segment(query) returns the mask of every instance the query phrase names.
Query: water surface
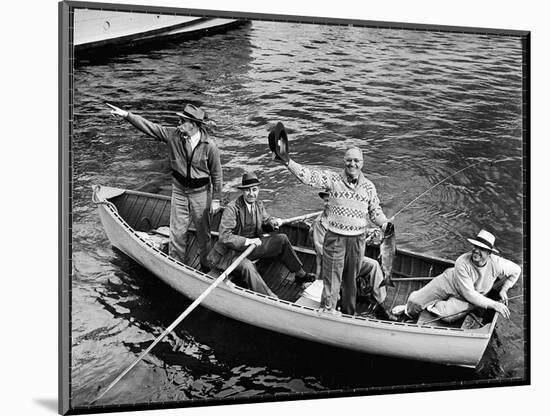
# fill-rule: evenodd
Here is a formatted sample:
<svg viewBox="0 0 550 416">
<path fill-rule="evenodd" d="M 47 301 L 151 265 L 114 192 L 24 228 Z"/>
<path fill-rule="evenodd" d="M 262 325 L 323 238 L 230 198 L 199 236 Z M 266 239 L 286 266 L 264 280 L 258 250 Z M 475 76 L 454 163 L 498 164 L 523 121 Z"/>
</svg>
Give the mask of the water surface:
<svg viewBox="0 0 550 416">
<path fill-rule="evenodd" d="M 266 138 L 270 127 L 282 120 L 289 133 L 291 156 L 300 163 L 341 170 L 344 150 L 353 144 L 364 149 L 364 174 L 375 183 L 385 212 L 391 216 L 435 183 L 473 163 L 480 163 L 445 181 L 399 214 L 395 219 L 399 246 L 422 253 L 454 259 L 470 248 L 465 240 L 485 226 L 496 234 L 501 255 L 522 264 L 522 207 L 521 41 L 516 37 L 265 22 L 254 22 L 227 33 L 76 65 L 75 69 L 73 161 L 74 167 L 72 317 L 72 406 L 85 406 L 191 303 L 110 246 L 91 200 L 91 185 L 98 184 L 169 194 L 171 178 L 164 145 L 147 138 L 125 122 L 110 116 L 104 102 L 109 102 L 163 124 L 174 125 L 185 101 L 204 107 L 218 126 L 214 133 L 221 151 L 226 190 L 234 191 L 245 169 L 257 171 L 262 182 L 261 196 L 272 214 L 285 218 L 320 209 L 318 191 L 300 184 L 285 168 L 271 161 Z M 439 383 L 455 385 L 464 380 L 504 380 L 524 378 L 524 308 L 522 298 L 511 303 L 512 319 L 500 322 L 480 366 L 475 371 L 370 356 L 313 344 L 245 325 L 199 308 L 106 396 L 103 404 L 114 404 L 256 397 L 347 389 Z M 522 294 L 522 278 L 509 296 Z"/>
</svg>

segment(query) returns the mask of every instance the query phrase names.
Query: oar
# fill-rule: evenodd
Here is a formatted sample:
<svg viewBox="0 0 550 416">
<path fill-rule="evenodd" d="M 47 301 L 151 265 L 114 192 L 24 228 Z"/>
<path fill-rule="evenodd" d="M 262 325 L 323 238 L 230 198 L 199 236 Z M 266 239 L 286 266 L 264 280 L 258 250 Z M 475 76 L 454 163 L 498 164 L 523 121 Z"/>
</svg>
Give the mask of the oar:
<svg viewBox="0 0 550 416">
<path fill-rule="evenodd" d="M 431 320 L 427 321 L 422 323 L 423 325 L 435 322 L 436 321 L 453 317 L 463 313 L 467 313 L 471 311 L 473 309 L 469 309 L 467 310 L 458 312 L 450 315 L 444 316 L 440 316 Z M 524 296 L 522 295 L 518 295 L 508 298 L 508 301 Z"/>
<path fill-rule="evenodd" d="M 193 310 L 200 304 L 202 300 L 228 276 L 239 264 L 246 257 L 253 251 L 256 245 L 252 244 L 213 282 L 177 319 L 158 337 L 154 341 L 145 351 L 141 353 L 139 357 L 113 381 L 91 404 L 92 404 L 102 397 L 115 385 L 147 354 L 167 335 Z"/>
<path fill-rule="evenodd" d="M 323 211 L 319 211 L 312 213 L 294 217 L 289 218 L 281 220 L 281 225 L 286 224 L 303 220 L 320 215 Z"/>
</svg>

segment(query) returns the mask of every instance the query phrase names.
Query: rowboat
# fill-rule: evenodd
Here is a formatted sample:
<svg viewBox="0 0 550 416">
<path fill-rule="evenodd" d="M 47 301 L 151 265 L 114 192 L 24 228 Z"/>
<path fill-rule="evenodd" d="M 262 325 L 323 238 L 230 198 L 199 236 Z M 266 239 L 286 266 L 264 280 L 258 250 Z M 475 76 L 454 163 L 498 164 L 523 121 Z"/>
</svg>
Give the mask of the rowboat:
<svg viewBox="0 0 550 416">
<path fill-rule="evenodd" d="M 366 353 L 464 367 L 476 367 L 482 358 L 495 328 L 498 314 L 488 310 L 471 314 L 455 323 L 444 323 L 425 310 L 416 321 L 401 322 L 377 317 L 369 303 L 358 301 L 356 316 L 328 314 L 319 310 L 319 290 L 311 290 L 323 282 L 317 281 L 306 289 L 294 283 L 294 275 L 278 262 L 261 260 L 255 263 L 264 279 L 278 298 L 268 296 L 237 286 L 227 279 L 219 285 L 202 301 L 202 306 L 225 316 L 248 324 L 311 341 Z M 185 264 L 169 256 L 164 248 L 167 242 L 166 231 L 170 215 L 170 197 L 161 195 L 96 185 L 93 189 L 92 199 L 96 204 L 106 234 L 112 245 L 147 269 L 172 288 L 192 300 L 200 296 L 223 271 L 217 269 L 205 274 L 199 270 L 200 261 L 193 229 L 190 234 L 189 247 Z M 453 265 L 453 261 L 397 249 L 392 272 L 395 287 L 389 287 L 385 303 L 386 308 L 405 303 L 409 293 L 423 286 L 432 278 Z M 309 226 L 305 221 L 284 225 L 280 231 L 286 233 L 308 272 L 313 272 L 315 267 L 315 253 L 308 235 Z M 213 217 L 212 237 L 215 241 L 221 214 Z M 373 259 L 378 256 L 378 247 L 367 246 L 365 254 Z"/>
<path fill-rule="evenodd" d="M 74 8 L 74 35 L 73 44 L 77 53 L 90 52 L 99 48 L 106 48 L 119 47 L 130 44 L 135 45 L 176 38 L 180 39 L 201 36 L 207 34 L 211 34 L 226 30 L 242 23 L 242 21 L 234 19 L 184 16 L 161 14 L 87 9 L 83 8 Z"/>
</svg>

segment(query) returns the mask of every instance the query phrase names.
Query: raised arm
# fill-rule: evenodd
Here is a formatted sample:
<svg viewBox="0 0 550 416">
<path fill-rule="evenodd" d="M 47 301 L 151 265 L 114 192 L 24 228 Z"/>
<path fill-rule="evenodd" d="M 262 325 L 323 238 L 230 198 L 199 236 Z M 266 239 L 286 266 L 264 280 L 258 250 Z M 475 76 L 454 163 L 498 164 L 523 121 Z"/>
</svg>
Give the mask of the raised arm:
<svg viewBox="0 0 550 416">
<path fill-rule="evenodd" d="M 139 130 L 151 137 L 157 140 L 165 142 L 175 129 L 175 128 L 164 127 L 158 124 L 151 122 L 144 118 L 110 104 L 106 103 L 111 109 L 110 113 L 115 116 L 122 117 Z"/>
<path fill-rule="evenodd" d="M 316 188 L 331 189 L 334 181 L 337 174 L 329 170 L 325 170 L 312 168 L 299 164 L 289 158 L 288 163 L 285 163 L 289 171 L 296 176 L 297 179 L 304 184 Z"/>
</svg>

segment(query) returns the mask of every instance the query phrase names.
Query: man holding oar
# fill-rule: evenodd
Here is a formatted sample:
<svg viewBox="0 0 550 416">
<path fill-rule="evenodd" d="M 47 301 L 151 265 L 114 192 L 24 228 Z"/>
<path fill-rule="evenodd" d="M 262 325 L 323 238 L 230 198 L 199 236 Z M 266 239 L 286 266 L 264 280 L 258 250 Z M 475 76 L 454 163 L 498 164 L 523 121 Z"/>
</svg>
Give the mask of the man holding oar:
<svg viewBox="0 0 550 416">
<path fill-rule="evenodd" d="M 179 123 L 177 127 L 165 127 L 154 123 L 142 117 L 107 103 L 111 110 L 111 114 L 122 117 L 139 130 L 151 137 L 166 143 L 168 148 L 173 179 L 171 205 L 169 255 L 182 262 L 186 262 L 187 233 L 191 220 L 195 224 L 199 246 L 201 265 L 204 270 L 209 268 L 206 258 L 210 247 L 210 232 L 200 229 L 203 223 L 202 218 L 205 209 L 210 206 L 210 214 L 219 208 L 220 195 L 222 190 L 222 169 L 219 152 L 215 143 L 206 130 L 207 116 L 203 110 L 191 104 L 186 105 L 181 113 L 175 113 L 179 118 Z"/>
<path fill-rule="evenodd" d="M 517 281 L 521 273 L 521 267 L 511 261 L 496 255 L 498 251 L 494 248 L 495 238 L 493 234 L 482 229 L 474 239 L 467 239 L 472 245 L 472 251 L 461 255 L 456 261 L 454 267 L 446 270 L 421 289 L 410 294 L 406 305 L 400 305 L 394 308 L 393 313 L 397 315 L 404 313 L 410 317 L 416 317 L 424 308 L 440 317 L 442 321 L 451 322 L 462 317 L 469 311 L 476 307 L 484 309 L 493 309 L 505 318 L 510 317 L 510 312 L 507 306 L 508 297 L 507 292 Z M 497 290 L 501 301 L 496 301 L 485 296 L 492 290 Z"/>
<path fill-rule="evenodd" d="M 303 183 L 309 186 L 329 190 L 329 205 L 328 228 L 323 244 L 323 254 L 321 274 L 324 285 L 321 300 L 321 311 L 334 313 L 340 290 L 342 288 L 341 308 L 343 313 L 354 315 L 356 307 L 356 280 L 364 254 L 368 219 L 385 230 L 389 222 L 382 210 L 374 184 L 364 176 L 361 170 L 363 166 L 363 158 L 362 151 L 356 147 L 349 148 L 344 155 L 344 170 L 340 172 L 310 168 L 299 164 L 290 159 L 285 146 L 280 146 L 287 140 L 283 124 L 279 123 L 269 134 L 270 149 L 276 154 L 276 159 L 282 163 Z"/>
<path fill-rule="evenodd" d="M 262 258 L 272 258 L 281 261 L 290 271 L 295 273 L 295 282 L 300 283 L 315 280 L 315 276 L 304 271 L 302 264 L 286 235 L 281 233 L 264 235 L 265 232 L 276 230 L 282 225 L 283 221 L 268 214 L 262 201 L 257 198 L 260 188 L 260 181 L 254 173 L 245 173 L 242 178 L 242 184 L 236 188 L 241 189 L 242 195 L 227 205 L 224 210 L 219 227 L 219 239 L 208 255 L 208 260 L 218 268 L 224 269 L 244 250 L 251 244 L 255 243 L 256 247 L 249 256 L 240 263 L 235 269 L 237 276 L 236 281 L 239 285 L 269 296 L 276 297 L 264 281 L 252 261 Z"/>
</svg>

